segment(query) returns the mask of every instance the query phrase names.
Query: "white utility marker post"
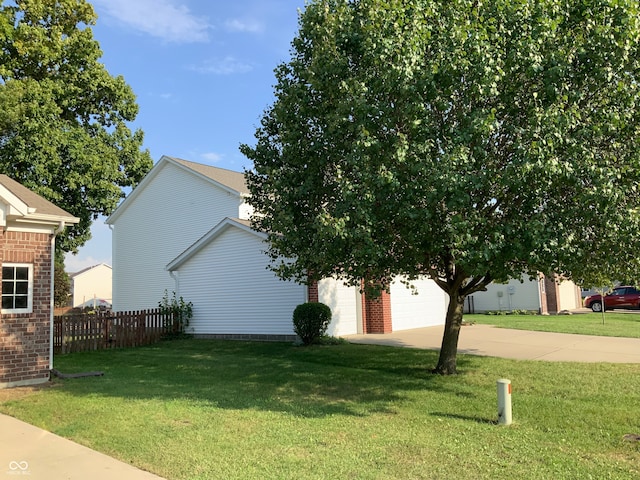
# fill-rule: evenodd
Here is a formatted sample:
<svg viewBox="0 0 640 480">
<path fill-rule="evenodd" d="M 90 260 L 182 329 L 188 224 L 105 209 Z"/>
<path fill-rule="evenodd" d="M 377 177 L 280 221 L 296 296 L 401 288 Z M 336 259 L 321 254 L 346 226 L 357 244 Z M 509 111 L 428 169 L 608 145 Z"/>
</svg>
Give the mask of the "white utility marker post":
<svg viewBox="0 0 640 480">
<path fill-rule="evenodd" d="M 497 382 L 498 410 L 498 424 L 503 425 L 510 425 L 512 422 L 512 413 L 511 390 L 511 381 L 507 379 L 499 379 Z"/>
</svg>

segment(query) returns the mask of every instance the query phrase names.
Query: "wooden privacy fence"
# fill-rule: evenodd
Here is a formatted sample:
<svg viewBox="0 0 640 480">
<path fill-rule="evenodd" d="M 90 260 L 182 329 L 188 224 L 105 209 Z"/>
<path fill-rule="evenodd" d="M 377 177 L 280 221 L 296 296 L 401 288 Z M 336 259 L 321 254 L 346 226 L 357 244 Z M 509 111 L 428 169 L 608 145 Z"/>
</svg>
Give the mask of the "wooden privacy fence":
<svg viewBox="0 0 640 480">
<path fill-rule="evenodd" d="M 61 354 L 76 352 L 128 347 L 134 347 L 156 343 L 166 336 L 177 332 L 179 326 L 173 320 L 170 314 L 163 314 L 160 309 L 151 310 L 56 316 L 54 320 L 54 353 Z"/>
</svg>

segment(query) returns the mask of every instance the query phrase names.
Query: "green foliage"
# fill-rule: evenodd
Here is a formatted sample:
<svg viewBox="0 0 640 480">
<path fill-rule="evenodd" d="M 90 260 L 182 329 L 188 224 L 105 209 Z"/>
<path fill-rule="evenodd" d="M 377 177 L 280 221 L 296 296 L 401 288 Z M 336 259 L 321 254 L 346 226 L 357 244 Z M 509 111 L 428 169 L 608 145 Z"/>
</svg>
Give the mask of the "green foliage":
<svg viewBox="0 0 640 480">
<path fill-rule="evenodd" d="M 115 209 L 123 195 L 121 188 L 135 186 L 152 166 L 148 151 L 141 151 L 143 132 L 138 130 L 132 133 L 126 124 L 135 120 L 138 110 L 133 92 L 121 76 L 112 77 L 99 60 L 102 53 L 90 30 L 96 17 L 91 5 L 84 0 L 19 0 L 0 3 L 0 164 L 1 171 L 80 219 L 79 225 L 68 226 L 60 237 L 59 246 L 63 251 L 74 251 L 90 237 L 90 223 L 99 215 L 108 215 Z"/>
<path fill-rule="evenodd" d="M 69 276 L 65 271 L 64 258 L 61 252 L 55 252 L 54 271 L 54 305 L 56 308 L 61 307 L 66 307 L 69 303 L 71 292 L 71 282 Z"/>
<path fill-rule="evenodd" d="M 442 353 L 450 358 L 442 371 L 452 372 L 464 297 L 494 281 L 504 281 L 529 273 L 555 273 L 589 284 L 602 284 L 602 277 L 638 278 L 640 271 L 640 197 L 637 186 L 640 182 L 640 16 L 636 0 L 574 1 L 499 0 L 481 3 L 464 0 L 360 0 L 314 0 L 301 15 L 299 31 L 292 45 L 291 60 L 276 69 L 275 101 L 263 116 L 254 146 L 242 145 L 241 150 L 255 166 L 247 174 L 256 228 L 269 233 L 271 266 L 281 277 L 307 281 L 307 271 L 320 278 L 333 275 L 357 286 L 363 278 L 384 286 L 396 275 L 430 275 L 451 298 Z"/>
<path fill-rule="evenodd" d="M 174 290 L 171 297 L 169 295 L 166 289 L 160 302 L 159 300 L 158 306 L 163 314 L 169 316 L 170 320 L 169 320 L 174 326 L 176 334 L 181 335 L 185 333 L 188 326 L 193 315 L 193 306 L 192 302 L 186 302 L 181 295 L 178 299 Z"/>
<path fill-rule="evenodd" d="M 310 345 L 325 334 L 331 321 L 332 314 L 331 310 L 327 305 L 317 302 L 308 302 L 297 306 L 294 310 L 293 315 L 294 332 L 297 334 L 305 345 Z"/>
</svg>

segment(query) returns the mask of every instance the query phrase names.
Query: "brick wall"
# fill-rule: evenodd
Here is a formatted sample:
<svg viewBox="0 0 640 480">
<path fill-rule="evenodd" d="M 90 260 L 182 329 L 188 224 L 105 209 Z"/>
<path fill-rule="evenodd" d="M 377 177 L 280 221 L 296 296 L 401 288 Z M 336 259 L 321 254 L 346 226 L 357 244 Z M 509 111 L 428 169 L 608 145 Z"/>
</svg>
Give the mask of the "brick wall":
<svg viewBox="0 0 640 480">
<path fill-rule="evenodd" d="M 33 312 L 28 314 L 0 314 L 0 388 L 33 384 L 45 382 L 49 379 L 50 353 L 51 263 L 51 235 L 42 233 L 10 232 L 0 232 L 0 264 L 9 263 L 25 263 L 33 265 Z"/>
<path fill-rule="evenodd" d="M 368 334 L 373 333 L 392 333 L 391 296 L 384 290 L 379 297 L 372 297 L 365 294 L 362 295 L 363 306 L 364 333 Z"/>
<path fill-rule="evenodd" d="M 318 283 L 317 281 L 313 281 L 312 283 L 308 285 L 307 294 L 308 292 L 308 302 L 319 302 L 319 296 Z"/>
<path fill-rule="evenodd" d="M 546 305 L 548 313 L 557 313 L 559 310 L 559 286 L 557 282 L 555 277 L 549 277 L 545 276 L 544 280 L 546 296 Z"/>
</svg>

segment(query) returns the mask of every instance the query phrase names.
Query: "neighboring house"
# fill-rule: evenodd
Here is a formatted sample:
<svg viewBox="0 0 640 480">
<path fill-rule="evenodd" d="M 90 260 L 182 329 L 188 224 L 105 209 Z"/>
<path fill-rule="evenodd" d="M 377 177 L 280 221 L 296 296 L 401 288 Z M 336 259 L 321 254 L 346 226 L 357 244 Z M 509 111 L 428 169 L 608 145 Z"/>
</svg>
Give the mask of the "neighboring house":
<svg viewBox="0 0 640 480">
<path fill-rule="evenodd" d="M 112 299 L 112 267 L 103 263 L 101 264 L 92 266 L 69 275 L 71 282 L 72 307 L 100 306 L 106 302 L 111 303 Z"/>
<path fill-rule="evenodd" d="M 253 230 L 250 225 L 251 207 L 246 203 L 249 193 L 242 173 L 163 156 L 147 175 L 107 220 L 113 231 L 113 307 L 115 311 L 138 310 L 156 307 L 166 291 L 193 303 L 193 317 L 190 327 L 193 334 L 226 338 L 262 338 L 281 339 L 293 336 L 292 314 L 295 306 L 306 301 L 320 301 L 330 306 L 334 317 L 328 331 L 333 335 L 357 333 L 382 333 L 444 323 L 447 303 L 444 293 L 430 280 L 415 281 L 417 296 L 398 281 L 392 285 L 391 292 L 378 299 L 365 298 L 356 287 L 348 287 L 333 279 L 324 279 L 311 287 L 279 279 L 269 270 L 264 233 Z"/>
<path fill-rule="evenodd" d="M 0 314 L 0 388 L 31 385 L 48 381 L 53 362 L 53 281 L 55 238 L 64 228 L 66 224 L 77 224 L 79 220 L 5 175 L 0 175 L 0 261 L 2 268 L 2 308 Z"/>
<path fill-rule="evenodd" d="M 520 279 L 514 279 L 505 284 L 493 283 L 487 286 L 487 290 L 475 293 L 467 298 L 465 312 L 471 312 L 526 310 L 536 311 L 543 314 L 559 312 L 565 310 L 574 310 L 582 307 L 581 290 L 572 281 L 566 280 L 560 281 L 559 277 L 550 278 L 540 274 L 533 280 L 524 274 Z"/>
</svg>

